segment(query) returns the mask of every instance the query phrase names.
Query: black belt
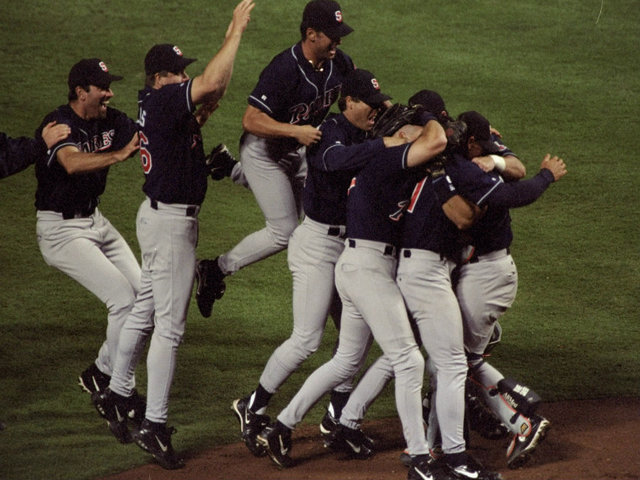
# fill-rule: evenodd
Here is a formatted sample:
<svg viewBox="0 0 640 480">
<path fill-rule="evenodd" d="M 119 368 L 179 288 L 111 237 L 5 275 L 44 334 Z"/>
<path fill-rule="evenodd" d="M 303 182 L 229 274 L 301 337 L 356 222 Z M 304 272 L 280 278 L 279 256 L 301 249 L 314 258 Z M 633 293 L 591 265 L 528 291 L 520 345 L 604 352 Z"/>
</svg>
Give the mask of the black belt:
<svg viewBox="0 0 640 480">
<path fill-rule="evenodd" d="M 339 227 L 329 227 L 327 233 L 330 236 L 334 236 L 339 237 L 343 236 L 341 232 L 341 228 Z"/>
<path fill-rule="evenodd" d="M 197 215 L 198 211 L 197 207 L 193 206 L 187 206 L 185 210 L 185 216 L 194 217 Z M 150 205 L 152 209 L 158 210 L 158 203 L 155 199 L 150 199 Z"/>
<path fill-rule="evenodd" d="M 85 218 L 91 216 L 94 212 L 96 207 L 93 206 L 88 208 L 82 209 L 70 210 L 61 212 L 63 219 Z"/>
<path fill-rule="evenodd" d="M 395 256 L 395 247 L 391 245 L 385 245 L 384 251 L 382 252 L 384 255 L 391 256 Z M 349 247 L 354 248 L 357 246 L 356 240 L 352 239 L 349 239 L 348 242 Z"/>
<path fill-rule="evenodd" d="M 506 250 L 506 254 L 509 255 L 510 253 L 510 248 L 508 247 L 505 249 L 500 249 L 482 254 L 478 254 L 476 250 L 467 262 L 470 263 L 478 263 L 483 256 L 502 250 Z"/>
</svg>

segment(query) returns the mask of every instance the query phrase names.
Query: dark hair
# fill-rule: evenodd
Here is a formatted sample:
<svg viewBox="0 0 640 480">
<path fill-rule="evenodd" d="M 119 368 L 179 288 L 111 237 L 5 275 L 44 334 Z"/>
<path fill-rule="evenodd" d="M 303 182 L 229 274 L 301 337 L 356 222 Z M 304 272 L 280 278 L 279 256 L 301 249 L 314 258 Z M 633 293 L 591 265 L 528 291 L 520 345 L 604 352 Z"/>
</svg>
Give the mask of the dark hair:
<svg viewBox="0 0 640 480">
<path fill-rule="evenodd" d="M 155 78 L 156 74 L 160 76 L 161 77 L 165 77 L 172 73 L 165 70 L 154 73 L 146 75 L 145 82 L 145 86 L 150 87 L 148 88 L 153 88 L 153 87 L 155 83 Z"/>
</svg>

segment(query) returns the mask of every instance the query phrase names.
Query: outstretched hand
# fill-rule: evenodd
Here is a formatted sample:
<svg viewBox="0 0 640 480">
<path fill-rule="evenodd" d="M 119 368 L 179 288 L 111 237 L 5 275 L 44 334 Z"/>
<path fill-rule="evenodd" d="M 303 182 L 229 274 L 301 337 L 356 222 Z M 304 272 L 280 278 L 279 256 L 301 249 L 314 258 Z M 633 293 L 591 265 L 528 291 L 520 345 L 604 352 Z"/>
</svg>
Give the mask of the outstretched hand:
<svg viewBox="0 0 640 480">
<path fill-rule="evenodd" d="M 550 170 L 554 177 L 554 181 L 557 181 L 564 176 L 567 172 L 566 166 L 563 160 L 557 156 L 550 157 L 552 156 L 550 154 L 546 154 L 541 164 L 541 169 L 546 169 Z"/>
<path fill-rule="evenodd" d="M 251 18 L 250 13 L 256 5 L 252 0 L 243 0 L 234 8 L 233 17 L 228 27 L 225 37 L 227 37 L 235 32 L 241 34 L 244 32 Z"/>
</svg>

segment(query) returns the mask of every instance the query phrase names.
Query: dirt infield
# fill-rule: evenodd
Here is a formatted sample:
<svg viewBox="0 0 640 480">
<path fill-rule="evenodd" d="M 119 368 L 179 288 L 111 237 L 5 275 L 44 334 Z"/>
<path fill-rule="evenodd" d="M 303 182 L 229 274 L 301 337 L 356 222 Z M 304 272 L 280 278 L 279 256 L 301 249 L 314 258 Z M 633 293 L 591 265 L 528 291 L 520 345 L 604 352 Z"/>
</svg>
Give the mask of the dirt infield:
<svg viewBox="0 0 640 480">
<path fill-rule="evenodd" d="M 564 402 L 542 405 L 540 412 L 552 422 L 551 430 L 527 466 L 517 470 L 507 469 L 504 457 L 508 440 L 487 441 L 472 434 L 470 452 L 489 468 L 501 472 L 504 480 L 640 480 L 640 398 L 617 399 Z M 278 470 L 267 457 L 257 459 L 251 455 L 242 442 L 217 448 L 186 460 L 186 468 L 176 471 L 166 471 L 153 463 L 109 477 L 104 480 L 399 480 L 407 478 L 407 470 L 398 459 L 404 444 L 398 419 L 365 422 L 364 429 L 377 441 L 378 453 L 370 460 L 347 460 L 323 448 L 317 427 L 306 426 L 294 431 L 292 456 L 297 462 L 295 467 L 285 470 Z M 179 438 L 175 444 L 179 449 Z"/>
</svg>

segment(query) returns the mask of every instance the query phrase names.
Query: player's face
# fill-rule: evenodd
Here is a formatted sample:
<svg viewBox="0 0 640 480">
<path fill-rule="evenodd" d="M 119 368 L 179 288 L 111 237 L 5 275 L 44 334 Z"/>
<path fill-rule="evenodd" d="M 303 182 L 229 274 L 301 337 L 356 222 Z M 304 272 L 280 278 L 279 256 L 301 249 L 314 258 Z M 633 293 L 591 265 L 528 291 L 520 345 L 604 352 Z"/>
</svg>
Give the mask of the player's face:
<svg viewBox="0 0 640 480">
<path fill-rule="evenodd" d="M 85 119 L 101 119 L 106 118 L 109 101 L 114 95 L 110 88 L 105 89 L 91 84 L 89 90 L 87 93 L 85 101 Z"/>
<path fill-rule="evenodd" d="M 471 135 L 468 142 L 468 146 L 469 158 L 473 158 L 481 156 L 483 156 L 484 152 L 484 151 L 483 147 L 476 142 L 474 137 L 472 136 Z"/>
<path fill-rule="evenodd" d="M 363 101 L 350 100 L 348 103 L 346 115 L 351 123 L 358 128 L 365 131 L 369 131 L 373 127 L 376 115 L 379 111 L 379 108 L 373 108 Z"/>
<path fill-rule="evenodd" d="M 341 38 L 333 39 L 322 32 L 317 32 L 316 39 L 316 53 L 319 60 L 333 59 L 337 53 L 337 49 L 341 42 Z"/>
</svg>

